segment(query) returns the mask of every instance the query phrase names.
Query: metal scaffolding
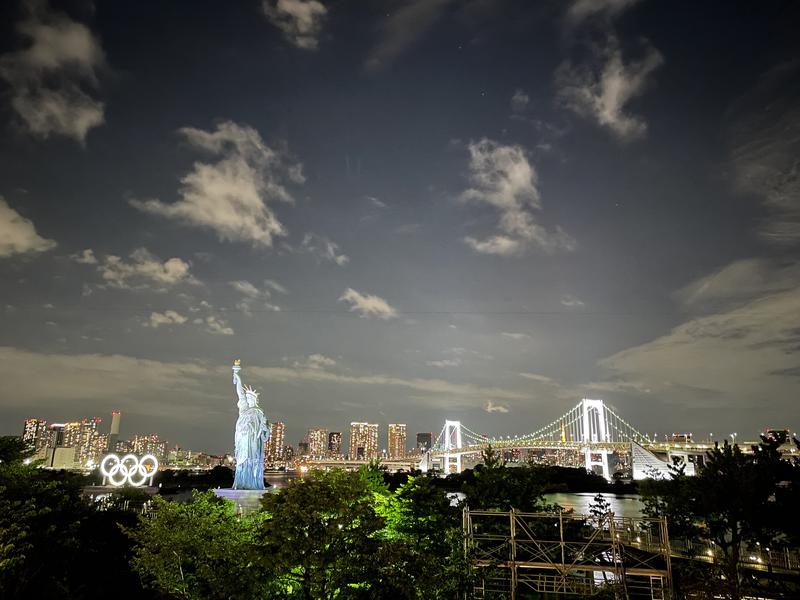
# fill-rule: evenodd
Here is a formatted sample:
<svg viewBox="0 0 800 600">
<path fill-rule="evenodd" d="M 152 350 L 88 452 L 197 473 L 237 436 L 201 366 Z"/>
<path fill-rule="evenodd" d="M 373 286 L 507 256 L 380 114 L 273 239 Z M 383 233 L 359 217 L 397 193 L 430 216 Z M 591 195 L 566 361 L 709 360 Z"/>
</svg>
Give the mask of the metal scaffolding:
<svg viewBox="0 0 800 600">
<path fill-rule="evenodd" d="M 665 519 L 621 518 L 609 513 L 602 515 L 577 515 L 569 512 L 539 513 L 472 511 L 465 509 L 463 519 L 465 534 L 465 550 L 475 570 L 476 580 L 473 597 L 479 600 L 499 599 L 520 600 L 533 594 L 570 595 L 588 597 L 610 589 L 619 600 L 671 600 L 672 579 L 668 533 Z"/>
</svg>

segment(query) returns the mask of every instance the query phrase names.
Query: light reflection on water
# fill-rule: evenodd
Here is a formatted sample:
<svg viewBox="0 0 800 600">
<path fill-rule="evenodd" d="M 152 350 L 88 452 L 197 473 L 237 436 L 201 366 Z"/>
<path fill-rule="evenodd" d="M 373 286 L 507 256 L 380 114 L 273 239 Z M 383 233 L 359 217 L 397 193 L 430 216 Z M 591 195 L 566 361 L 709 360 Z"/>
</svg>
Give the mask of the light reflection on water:
<svg viewBox="0 0 800 600">
<path fill-rule="evenodd" d="M 551 494 L 546 494 L 545 498 L 548 503 L 557 504 L 567 510 L 571 509 L 578 514 L 588 514 L 590 510 L 590 506 L 594 501 L 595 493 L 553 493 Z M 602 494 L 605 499 L 611 506 L 611 510 L 617 517 L 626 517 L 635 518 L 642 517 L 643 504 L 639 495 L 616 495 L 610 494 Z"/>
</svg>

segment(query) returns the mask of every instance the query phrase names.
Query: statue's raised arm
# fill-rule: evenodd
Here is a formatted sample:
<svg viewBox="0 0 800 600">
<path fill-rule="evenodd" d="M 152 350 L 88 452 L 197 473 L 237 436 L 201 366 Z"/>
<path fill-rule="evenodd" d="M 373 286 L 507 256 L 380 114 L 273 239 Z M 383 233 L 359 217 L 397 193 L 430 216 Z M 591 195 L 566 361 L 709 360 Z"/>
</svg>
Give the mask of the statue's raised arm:
<svg viewBox="0 0 800 600">
<path fill-rule="evenodd" d="M 233 367 L 233 384 L 237 393 L 239 408 L 247 405 L 245 394 L 241 378 L 239 374 L 241 370 L 241 363 L 240 359 L 235 359 Z"/>
</svg>

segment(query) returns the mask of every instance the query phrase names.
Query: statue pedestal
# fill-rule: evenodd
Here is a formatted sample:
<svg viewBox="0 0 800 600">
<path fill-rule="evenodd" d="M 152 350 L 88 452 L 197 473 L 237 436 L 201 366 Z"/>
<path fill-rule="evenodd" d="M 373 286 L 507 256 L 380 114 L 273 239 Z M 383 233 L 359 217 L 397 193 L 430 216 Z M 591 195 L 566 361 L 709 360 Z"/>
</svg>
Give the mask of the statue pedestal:
<svg viewBox="0 0 800 600">
<path fill-rule="evenodd" d="M 213 490 L 215 495 L 233 501 L 236 505 L 237 511 L 241 514 L 247 514 L 251 512 L 259 510 L 261 497 L 265 494 L 271 493 L 271 488 L 264 490 L 241 490 L 226 488 L 224 489 L 217 489 Z"/>
</svg>

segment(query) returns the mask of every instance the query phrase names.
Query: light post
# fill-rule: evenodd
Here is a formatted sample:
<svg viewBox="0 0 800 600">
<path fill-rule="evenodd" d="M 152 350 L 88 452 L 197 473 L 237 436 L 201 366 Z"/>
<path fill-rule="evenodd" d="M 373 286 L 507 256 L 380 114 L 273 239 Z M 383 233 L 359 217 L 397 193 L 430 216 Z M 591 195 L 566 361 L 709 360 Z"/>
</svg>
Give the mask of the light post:
<svg viewBox="0 0 800 600">
<path fill-rule="evenodd" d="M 736 441 L 736 436 L 739 435 L 735 432 L 731 434 L 732 441 L 732 445 L 734 445 L 735 447 Z"/>
</svg>

